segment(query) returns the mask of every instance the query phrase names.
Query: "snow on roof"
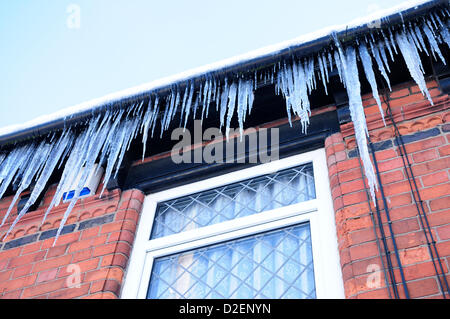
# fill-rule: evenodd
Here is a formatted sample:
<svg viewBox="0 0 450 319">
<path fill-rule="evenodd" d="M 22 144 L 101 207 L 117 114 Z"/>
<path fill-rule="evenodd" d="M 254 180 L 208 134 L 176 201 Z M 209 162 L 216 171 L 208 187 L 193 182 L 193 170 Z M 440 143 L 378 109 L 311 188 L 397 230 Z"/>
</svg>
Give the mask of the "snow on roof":
<svg viewBox="0 0 450 319">
<path fill-rule="evenodd" d="M 240 55 L 196 68 L 174 75 L 110 94 L 66 108 L 51 114 L 42 116 L 24 123 L 0 128 L 0 137 L 36 127 L 55 121 L 62 120 L 87 111 L 125 99 L 137 96 L 169 86 L 175 83 L 184 81 L 210 73 L 219 70 L 250 61 L 259 57 L 274 55 L 279 52 L 288 48 L 305 44 L 330 35 L 334 32 L 338 32 L 365 25 L 377 20 L 381 20 L 384 18 L 421 5 L 433 1 L 431 0 L 409 0 L 389 9 L 378 10 L 366 16 L 355 19 L 346 24 L 329 26 L 320 30 L 300 36 L 291 40 L 268 46 Z"/>
</svg>

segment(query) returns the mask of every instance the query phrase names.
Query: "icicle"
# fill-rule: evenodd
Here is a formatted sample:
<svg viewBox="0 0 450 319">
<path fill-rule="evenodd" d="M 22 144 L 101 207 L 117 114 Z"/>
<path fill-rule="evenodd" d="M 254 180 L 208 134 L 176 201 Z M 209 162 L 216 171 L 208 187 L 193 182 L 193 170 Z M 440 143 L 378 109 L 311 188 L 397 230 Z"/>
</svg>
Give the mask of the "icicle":
<svg viewBox="0 0 450 319">
<path fill-rule="evenodd" d="M 220 101 L 220 127 L 221 129 L 224 125 L 225 121 L 225 117 L 227 109 L 228 94 L 229 94 L 228 80 L 229 79 L 225 78 L 223 89 Z"/>
<path fill-rule="evenodd" d="M 154 109 L 152 123 L 152 132 L 151 136 L 153 139 L 154 133 L 154 129 L 155 131 L 157 121 L 156 120 L 158 116 L 159 112 L 159 98 L 160 97 L 156 96 L 154 105 Z"/>
<path fill-rule="evenodd" d="M 16 224 L 36 201 L 44 190 L 47 183 L 53 173 L 56 166 L 57 166 L 58 162 L 62 162 L 67 149 L 69 149 L 74 139 L 73 133 L 69 130 L 70 131 L 64 131 L 59 139 L 52 149 L 46 160 L 42 171 L 38 178 L 29 198 L 21 210 L 13 223 L 8 231 L 8 233 L 14 228 Z M 47 212 L 43 218 L 41 223 L 42 225 L 47 216 Z"/>
<path fill-rule="evenodd" d="M 389 78 L 383 64 L 378 47 L 371 42 L 369 41 L 372 53 L 378 66 L 378 68 L 382 75 L 386 81 L 390 91 L 392 91 L 390 84 Z"/>
<path fill-rule="evenodd" d="M 239 79 L 238 86 L 237 107 L 237 112 L 239 127 L 241 139 L 242 141 L 243 131 L 243 124 L 245 115 L 247 111 L 248 104 L 245 88 L 245 83 L 243 79 Z"/>
<path fill-rule="evenodd" d="M 217 91 L 215 95 L 214 101 L 216 105 L 216 111 L 219 112 L 220 104 L 221 93 L 221 89 L 220 80 L 218 80 L 217 89 Z"/>
<path fill-rule="evenodd" d="M 237 87 L 236 83 L 234 81 L 230 86 L 228 96 L 227 112 L 226 133 L 226 137 L 228 141 L 229 136 L 230 126 L 232 117 L 234 113 L 236 103 Z"/>
<path fill-rule="evenodd" d="M 320 57 L 322 60 L 322 62 L 324 69 L 326 77 L 326 82 L 329 83 L 329 75 L 328 71 L 327 62 L 325 55 L 322 53 Z"/>
<path fill-rule="evenodd" d="M 373 71 L 373 67 L 371 57 L 368 51 L 366 46 L 363 43 L 359 45 L 359 53 L 364 70 L 367 79 L 371 87 L 373 96 L 375 98 L 384 124 L 386 126 L 385 120 L 384 117 L 384 113 L 381 102 L 379 96 L 375 75 Z"/>
<path fill-rule="evenodd" d="M 391 46 L 391 42 L 388 39 L 384 33 L 383 29 L 381 29 L 381 31 L 385 47 L 388 49 L 390 56 L 392 61 L 394 61 L 394 57 Z"/>
<path fill-rule="evenodd" d="M 209 81 L 205 81 L 205 84 L 203 92 L 203 103 L 201 115 L 201 120 L 203 123 L 203 120 L 205 113 L 206 110 L 209 106 L 207 102 L 207 97 L 209 94 Z"/>
<path fill-rule="evenodd" d="M 331 51 L 328 51 L 328 55 L 327 53 L 328 58 L 328 62 L 330 66 L 330 71 L 333 71 L 333 61 L 331 53 Z"/>
<path fill-rule="evenodd" d="M 373 203 L 375 204 L 375 192 L 378 188 L 373 166 L 370 157 L 367 145 L 367 139 L 368 133 L 365 116 L 364 109 L 361 98 L 360 85 L 358 74 L 355 51 L 353 47 L 348 47 L 346 51 L 346 56 L 341 58 L 347 66 L 344 69 L 344 74 L 349 101 L 349 107 L 351 116 L 355 131 L 355 136 L 367 179 Z"/>
<path fill-rule="evenodd" d="M 195 119 L 197 114 L 198 107 L 200 103 L 200 96 L 201 96 L 200 92 L 197 92 L 194 103 L 193 110 L 193 119 Z"/>
<path fill-rule="evenodd" d="M 414 32 L 424 52 L 429 56 L 429 54 L 426 46 L 422 35 L 418 26 L 415 26 L 414 31 L 416 32 Z"/>
<path fill-rule="evenodd" d="M 46 160 L 50 152 L 51 148 L 50 144 L 44 143 L 46 142 L 41 142 L 39 146 L 35 149 L 31 155 L 31 160 L 27 164 L 20 179 L 19 186 L 2 221 L 0 227 L 4 224 L 8 217 L 16 202 L 23 191 L 29 187 L 35 175 L 39 173 L 40 168 Z"/>
<path fill-rule="evenodd" d="M 149 101 L 145 115 L 144 115 L 141 127 L 141 130 L 143 130 L 143 135 L 142 142 L 143 146 L 142 161 L 143 161 L 145 157 L 146 147 L 148 136 L 149 128 L 152 123 L 152 121 L 154 118 L 154 110 L 152 106 L 152 101 L 149 97 Z M 186 101 L 182 102 L 185 103 L 185 102 Z"/>
<path fill-rule="evenodd" d="M 410 24 L 410 28 L 407 30 L 409 38 L 411 38 L 417 49 L 421 52 L 423 51 L 422 45 L 421 44 L 419 40 L 417 35 L 411 25 L 411 22 Z"/>
<path fill-rule="evenodd" d="M 186 105 L 189 93 L 188 91 L 189 87 L 189 86 L 187 83 L 186 86 L 183 96 L 183 99 L 181 107 L 180 118 L 179 126 L 181 127 L 183 121 L 183 117 L 185 113 L 186 109 Z"/>
<path fill-rule="evenodd" d="M 194 91 L 194 84 L 195 83 L 191 82 L 190 87 L 189 94 L 188 98 L 186 102 L 185 113 L 184 126 L 182 127 L 186 128 L 188 118 L 192 107 L 192 103 Z"/>
<path fill-rule="evenodd" d="M 423 29 L 432 50 L 433 55 L 435 59 L 434 52 L 439 56 L 444 65 L 446 64 L 445 60 L 440 50 L 432 31 L 427 25 L 424 25 Z"/>
<path fill-rule="evenodd" d="M 28 145 L 18 148 L 14 149 L 3 162 L 0 172 L 0 198 L 2 198 L 8 187 L 16 174 L 21 174 L 25 167 L 24 163 L 29 160 L 30 156 L 34 153 L 35 146 L 33 145 Z"/>
<path fill-rule="evenodd" d="M 346 85 L 343 79 L 343 75 L 342 64 L 340 58 L 339 53 L 336 49 L 333 54 L 334 54 L 334 58 L 335 62 L 338 72 L 340 80 L 343 84 L 345 88 L 345 84 Z"/>
<path fill-rule="evenodd" d="M 379 51 L 381 54 L 382 59 L 387 70 L 390 74 L 390 69 L 388 64 L 388 60 L 386 54 L 385 49 L 382 43 L 380 41 L 377 46 Z"/>
<path fill-rule="evenodd" d="M 415 46 L 414 46 L 403 32 L 398 32 L 396 35 L 396 39 L 406 64 L 411 75 L 419 87 L 421 91 L 427 98 L 433 106 L 433 103 L 431 97 L 426 86 L 425 80 L 423 76 L 423 69 L 421 63 L 420 57 Z"/>
<path fill-rule="evenodd" d="M 441 30 L 441 35 L 443 39 L 447 44 L 447 45 L 450 49 L 450 34 L 448 26 L 444 26 Z"/>
<path fill-rule="evenodd" d="M 327 80 L 325 74 L 325 72 L 322 58 L 319 54 L 318 57 L 318 58 L 320 73 L 322 80 L 323 85 L 325 89 L 325 93 L 328 95 L 326 82 Z M 328 74 L 327 75 L 328 77 Z"/>
<path fill-rule="evenodd" d="M 390 28 L 388 28 L 390 40 L 391 42 L 391 46 L 394 48 L 395 54 L 398 54 L 397 48 L 394 38 L 393 34 Z"/>
</svg>

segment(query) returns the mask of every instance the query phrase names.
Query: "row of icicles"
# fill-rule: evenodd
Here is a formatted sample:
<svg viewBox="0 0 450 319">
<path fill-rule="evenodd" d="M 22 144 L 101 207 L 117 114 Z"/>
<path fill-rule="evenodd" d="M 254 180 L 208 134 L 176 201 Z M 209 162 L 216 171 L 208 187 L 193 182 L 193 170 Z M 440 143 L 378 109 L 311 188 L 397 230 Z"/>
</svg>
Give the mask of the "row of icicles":
<svg viewBox="0 0 450 319">
<path fill-rule="evenodd" d="M 275 94 L 281 94 L 285 99 L 288 118 L 292 124 L 292 116 L 299 116 L 304 134 L 309 123 L 310 109 L 309 95 L 317 86 L 317 80 L 321 81 L 328 95 L 329 73 L 336 67 L 341 81 L 347 90 L 352 121 L 354 125 L 357 143 L 373 200 L 377 185 L 367 146 L 368 131 L 362 103 L 357 64 L 359 59 L 383 117 L 383 112 L 375 78 L 375 71 L 380 72 L 389 87 L 389 63 L 394 61 L 396 55 L 401 54 L 412 77 L 428 100 L 432 103 L 424 78 L 424 70 L 418 53 L 422 52 L 446 63 L 438 44 L 450 46 L 449 25 L 449 12 L 445 9 L 437 13 L 432 13 L 427 18 L 423 17 L 414 23 L 403 23 L 397 31 L 392 28 L 373 30 L 378 40 L 371 34 L 357 40 L 356 45 L 342 46 L 336 36 L 332 35 L 334 46 L 317 53 L 315 57 L 296 59 L 290 62 L 278 62 L 270 72 L 252 74 L 248 77 L 229 77 L 219 80 L 212 76 L 207 77 L 199 87 L 194 87 L 194 81 L 185 82 L 185 89 L 181 90 L 175 85 L 167 96 L 161 98 L 153 91 L 145 106 L 143 101 L 134 104 L 127 109 L 106 109 L 105 113 L 91 117 L 82 133 L 76 133 L 73 127 L 66 128 L 61 134 L 53 133 L 40 142 L 34 142 L 15 148 L 8 153 L 0 153 L 0 200 L 12 183 L 18 188 L 15 195 L 2 220 L 1 225 L 6 222 L 21 193 L 34 184 L 29 198 L 5 234 L 4 239 L 43 192 L 52 173 L 64 164 L 62 175 L 54 196 L 42 219 L 43 223 L 51 209 L 60 203 L 64 192 L 75 182 L 78 175 L 82 172 L 75 193 L 60 223 L 55 242 L 79 197 L 80 193 L 96 163 L 100 163 L 105 167 L 102 194 L 110 178 L 117 175 L 125 153 L 134 139 L 141 133 L 145 156 L 147 139 L 155 133 L 156 124 L 160 122 L 161 130 L 160 135 L 169 128 L 176 114 L 180 114 L 180 126 L 186 126 L 190 118 L 207 118 L 210 106 L 214 103 L 220 117 L 220 124 L 228 135 L 232 118 L 237 114 L 241 135 L 246 117 L 251 112 L 258 80 L 275 84 Z M 160 113 L 160 104 L 166 105 L 164 111 Z"/>
</svg>

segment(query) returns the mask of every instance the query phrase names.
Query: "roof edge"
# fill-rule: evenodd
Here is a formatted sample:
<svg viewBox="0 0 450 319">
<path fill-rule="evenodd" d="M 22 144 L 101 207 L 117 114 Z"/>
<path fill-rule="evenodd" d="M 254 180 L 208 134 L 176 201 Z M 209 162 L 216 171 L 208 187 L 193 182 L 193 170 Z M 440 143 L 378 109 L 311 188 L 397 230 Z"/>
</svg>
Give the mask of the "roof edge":
<svg viewBox="0 0 450 319">
<path fill-rule="evenodd" d="M 103 111 L 106 107 L 130 102 L 134 100 L 142 99 L 155 92 L 163 92 L 180 83 L 191 81 L 199 81 L 209 74 L 222 74 L 236 72 L 243 69 L 251 69 L 260 64 L 269 64 L 284 57 L 288 57 L 295 53 L 303 52 L 305 55 L 313 51 L 318 50 L 331 42 L 330 35 L 335 32 L 338 37 L 343 35 L 350 37 L 356 34 L 366 32 L 371 29 L 370 23 L 376 20 L 380 20 L 384 23 L 394 24 L 401 21 L 421 14 L 432 8 L 445 4 L 448 0 L 414 0 L 405 2 L 390 9 L 378 11 L 368 16 L 356 19 L 344 25 L 332 26 L 286 41 L 207 65 L 124 90 L 120 91 L 76 105 L 48 115 L 42 116 L 22 124 L 8 126 L 0 130 L 0 145 L 4 145 L 15 141 L 37 137 L 54 130 L 60 129 L 74 124 Z"/>
</svg>

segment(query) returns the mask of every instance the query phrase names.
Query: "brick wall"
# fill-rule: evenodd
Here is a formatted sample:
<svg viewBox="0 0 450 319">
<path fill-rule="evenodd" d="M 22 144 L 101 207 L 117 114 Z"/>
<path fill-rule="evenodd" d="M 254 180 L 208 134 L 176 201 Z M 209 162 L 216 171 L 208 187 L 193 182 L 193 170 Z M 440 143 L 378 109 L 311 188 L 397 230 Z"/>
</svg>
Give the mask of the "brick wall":
<svg viewBox="0 0 450 319">
<path fill-rule="evenodd" d="M 64 226 L 62 234 L 53 247 L 56 232 L 67 204 L 54 208 L 43 225 L 41 225 L 42 217 L 54 193 L 53 187 L 45 194 L 44 204 L 37 210 L 26 214 L 7 238 L 3 238 L 17 211 L 0 230 L 2 241 L 0 245 L 0 298 L 118 298 L 135 233 L 144 195 L 138 190 L 126 191 L 122 193 L 118 190 L 104 194 L 102 198 L 95 196 L 80 200 Z M 0 201 L 0 211 L 4 212 L 9 205 L 10 197 Z"/>
<path fill-rule="evenodd" d="M 101 198 L 94 196 L 79 201 L 68 220 L 61 236 L 53 247 L 54 236 L 67 205 L 62 205 L 53 209 L 42 226 L 42 217 L 55 191 L 52 187 L 45 196 L 43 204 L 38 210 L 26 214 L 7 238 L 2 238 L 17 213 L 13 212 L 12 216 L 0 230 L 0 298 L 115 298 L 119 296 L 144 196 L 139 190 L 132 190 L 124 192 L 117 190 L 107 193 Z M 406 146 L 438 247 L 447 275 L 450 261 L 450 195 L 449 174 L 450 150 L 449 97 L 440 92 L 435 81 L 429 81 L 428 85 L 434 102 L 433 106 L 423 98 L 417 87 L 411 83 L 394 88 L 390 95 L 393 115 L 405 140 Z M 336 222 L 346 298 L 384 298 L 388 297 L 383 278 L 380 288 L 371 288 L 366 281 L 372 273 L 370 265 L 381 265 L 368 204 L 356 155 L 353 127 L 350 123 L 341 126 L 341 132 L 330 136 L 325 142 L 328 163 L 330 182 L 336 215 Z M 370 135 L 375 146 L 383 183 L 389 206 L 395 235 L 410 292 L 413 298 L 429 298 L 440 297 L 435 275 L 401 160 L 395 143 L 392 125 L 384 126 L 372 96 L 364 96 L 364 102 Z M 9 205 L 11 198 L 0 200 L 0 212 L 4 213 Z M 79 269 L 80 288 L 70 288 L 76 278 L 74 271 Z M 392 243 L 388 237 L 389 248 L 392 252 Z M 401 278 L 396 267 L 397 282 Z"/>
<path fill-rule="evenodd" d="M 417 86 L 411 83 L 394 88 L 390 96 L 390 104 L 394 118 L 403 137 L 408 155 L 432 230 L 443 265 L 449 281 L 450 249 L 450 185 L 449 180 L 450 156 L 450 124 L 449 99 L 447 95 L 441 93 L 435 81 L 427 81 L 434 102 L 433 106 L 424 99 Z M 353 125 L 349 123 L 341 126 L 341 132 L 330 136 L 325 143 L 328 158 L 329 176 L 336 215 L 336 222 L 346 298 L 388 298 L 383 272 L 381 274 L 381 287 L 372 285 L 374 265 L 382 266 L 375 238 L 374 230 L 356 151 Z M 384 126 L 375 101 L 371 96 L 364 96 L 363 100 L 371 139 L 375 146 L 377 158 L 392 223 L 393 231 L 411 298 L 437 298 L 441 297 L 436 277 L 409 184 L 406 178 L 404 166 L 395 140 L 394 130 L 390 121 Z M 384 210 L 382 210 L 383 224 L 395 270 L 396 281 L 400 283 L 400 275 L 395 256 Z M 380 192 L 377 192 L 379 207 L 383 209 Z M 398 285 L 399 292 L 403 297 L 403 287 Z"/>
</svg>

